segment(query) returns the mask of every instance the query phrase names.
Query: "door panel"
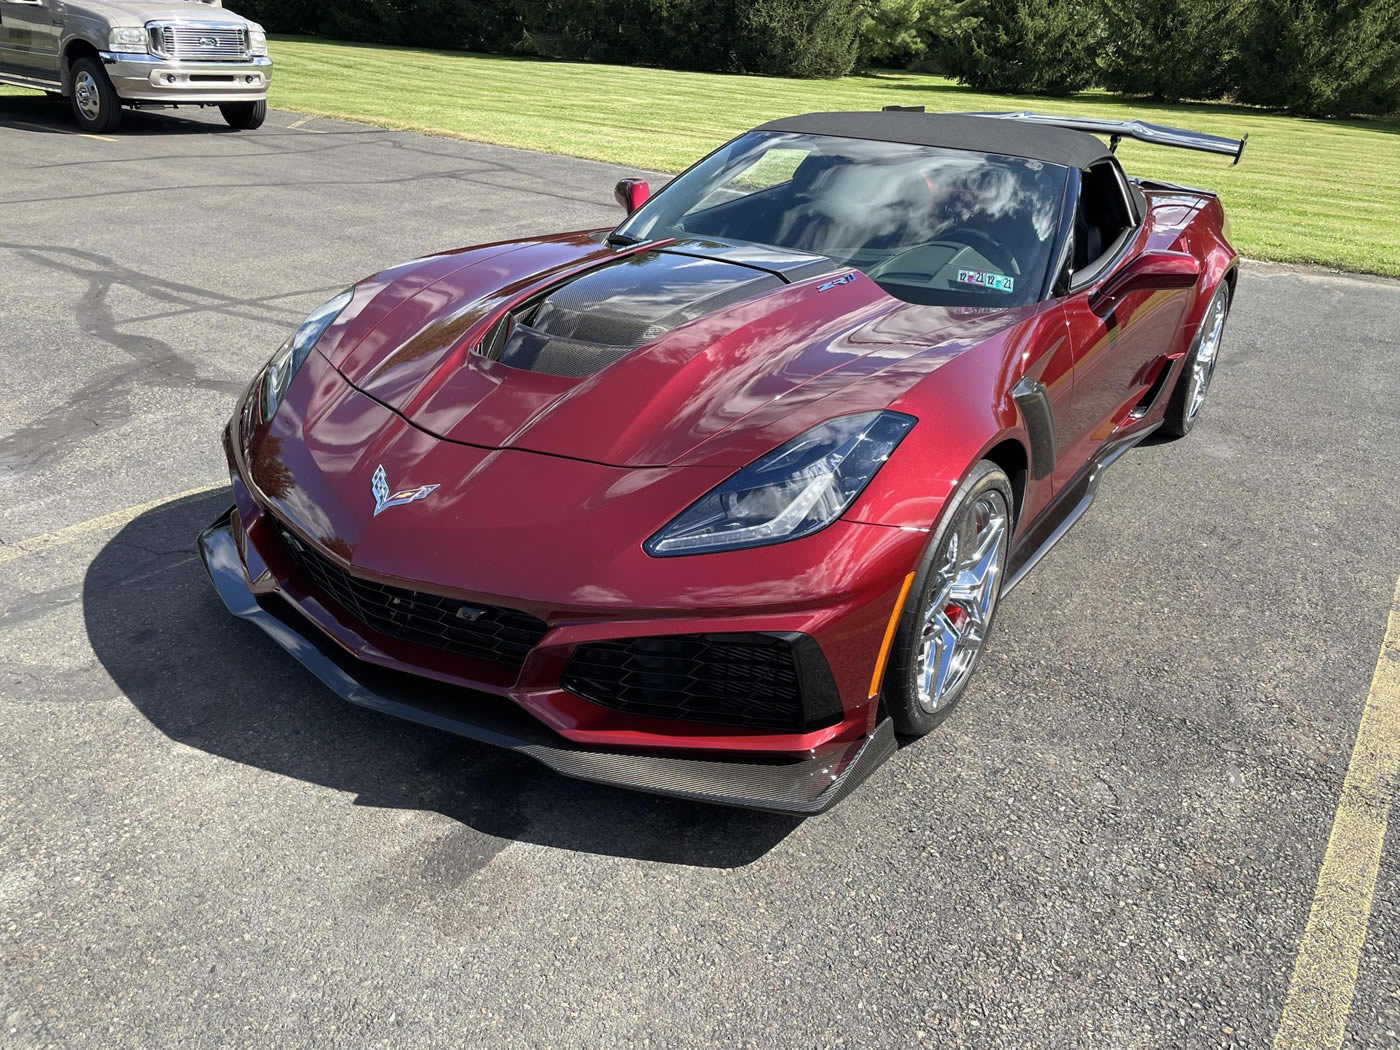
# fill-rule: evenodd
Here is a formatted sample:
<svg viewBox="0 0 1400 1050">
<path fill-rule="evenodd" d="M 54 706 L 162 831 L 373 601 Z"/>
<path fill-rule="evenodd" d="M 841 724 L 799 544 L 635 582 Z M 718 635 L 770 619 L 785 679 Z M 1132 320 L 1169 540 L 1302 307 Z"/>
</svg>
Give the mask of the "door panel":
<svg viewBox="0 0 1400 1050">
<path fill-rule="evenodd" d="M 45 0 L 37 2 L 23 2 L 19 0 L 0 0 L 0 64 L 7 72 L 53 80 L 58 80 L 58 46 L 61 27 L 54 22 L 62 15 Z"/>
<path fill-rule="evenodd" d="M 1144 291 L 1121 297 L 1102 317 L 1089 307 L 1089 288 L 1069 296 L 1065 302 L 1065 314 L 1074 351 L 1074 393 L 1064 424 L 1071 449 L 1068 458 L 1081 467 L 1120 426 L 1131 420 L 1129 416 L 1159 376 L 1190 297 L 1190 290 Z M 1068 480 L 1072 470 L 1060 480 Z"/>
</svg>

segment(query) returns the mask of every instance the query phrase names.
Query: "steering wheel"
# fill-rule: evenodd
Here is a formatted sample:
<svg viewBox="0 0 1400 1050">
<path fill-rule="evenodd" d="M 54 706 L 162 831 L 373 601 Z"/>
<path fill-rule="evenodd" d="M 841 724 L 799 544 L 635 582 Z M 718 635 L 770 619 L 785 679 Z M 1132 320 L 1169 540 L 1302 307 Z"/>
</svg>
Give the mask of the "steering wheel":
<svg viewBox="0 0 1400 1050">
<path fill-rule="evenodd" d="M 1004 244 L 985 232 L 968 226 L 959 226 L 940 234 L 940 240 L 948 240 L 971 247 L 976 247 L 984 257 L 998 266 L 1009 275 L 1020 274 L 1015 256 Z M 977 242 L 976 245 L 968 244 L 969 240 Z"/>
</svg>

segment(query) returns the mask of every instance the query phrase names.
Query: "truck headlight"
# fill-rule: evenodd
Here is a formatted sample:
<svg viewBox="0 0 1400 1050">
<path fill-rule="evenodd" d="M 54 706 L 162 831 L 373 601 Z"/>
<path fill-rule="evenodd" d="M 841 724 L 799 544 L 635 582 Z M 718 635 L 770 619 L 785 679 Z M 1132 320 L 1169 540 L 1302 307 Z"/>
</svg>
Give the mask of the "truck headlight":
<svg viewBox="0 0 1400 1050">
<path fill-rule="evenodd" d="M 147 32 L 144 27 L 115 27 L 110 30 L 108 46 L 108 50 L 112 52 L 129 53 L 145 53 L 149 50 Z"/>
<path fill-rule="evenodd" d="M 813 428 L 741 470 L 685 510 L 643 545 L 652 556 L 669 556 L 748 548 L 799 538 L 820 530 L 847 510 L 914 424 L 915 418 L 888 410 L 836 418 Z"/>
<path fill-rule="evenodd" d="M 261 390 L 262 418 L 267 421 L 273 418 L 293 378 L 318 340 L 353 298 L 354 288 L 349 288 L 325 303 L 310 314 L 291 337 L 278 348 L 264 369 Z"/>
<path fill-rule="evenodd" d="M 251 57 L 266 57 L 268 53 L 267 37 L 264 28 L 253 26 L 248 28 L 249 53 Z"/>
</svg>

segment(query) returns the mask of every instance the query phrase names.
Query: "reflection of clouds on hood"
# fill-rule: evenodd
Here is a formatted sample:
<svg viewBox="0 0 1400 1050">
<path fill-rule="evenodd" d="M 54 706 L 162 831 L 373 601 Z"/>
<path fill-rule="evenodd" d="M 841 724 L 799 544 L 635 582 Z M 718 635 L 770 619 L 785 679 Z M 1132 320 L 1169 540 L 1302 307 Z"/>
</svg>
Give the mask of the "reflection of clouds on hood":
<svg viewBox="0 0 1400 1050">
<path fill-rule="evenodd" d="M 1047 241 L 1055 231 L 1058 201 L 1038 177 L 1041 162 L 976 155 L 932 155 L 928 149 L 888 143 L 846 142 L 839 157 L 815 154 L 806 162 L 819 166 L 806 188 L 804 205 L 784 217 L 782 232 L 795 240 L 854 248 L 890 237 L 902 246 L 937 240 L 941 234 L 964 224 L 984 228 L 986 224 L 1021 217 L 1039 241 Z"/>
</svg>

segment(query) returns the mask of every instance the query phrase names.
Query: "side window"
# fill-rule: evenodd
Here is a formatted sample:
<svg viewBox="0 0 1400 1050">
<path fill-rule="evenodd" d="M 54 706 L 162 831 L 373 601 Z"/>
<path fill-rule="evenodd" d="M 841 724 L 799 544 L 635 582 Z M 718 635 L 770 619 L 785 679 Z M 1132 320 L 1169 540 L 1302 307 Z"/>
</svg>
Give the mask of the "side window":
<svg viewBox="0 0 1400 1050">
<path fill-rule="evenodd" d="M 1081 173 L 1081 190 L 1075 218 L 1073 268 L 1075 284 L 1089 276 L 1118 246 L 1119 239 L 1135 226 L 1135 219 L 1130 206 L 1124 181 L 1114 165 L 1106 161 L 1094 165 Z"/>
</svg>

